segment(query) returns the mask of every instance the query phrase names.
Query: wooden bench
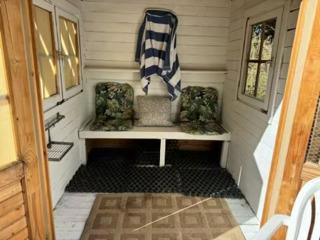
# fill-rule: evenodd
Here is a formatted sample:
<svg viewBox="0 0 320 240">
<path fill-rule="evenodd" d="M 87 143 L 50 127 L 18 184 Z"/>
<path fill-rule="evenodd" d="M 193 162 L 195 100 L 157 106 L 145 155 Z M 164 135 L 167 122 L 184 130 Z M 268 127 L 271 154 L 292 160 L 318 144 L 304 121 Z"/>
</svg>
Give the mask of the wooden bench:
<svg viewBox="0 0 320 240">
<path fill-rule="evenodd" d="M 80 128 L 79 133 L 79 138 L 83 141 L 84 151 L 83 155 L 86 164 L 86 157 L 85 140 L 88 139 L 155 139 L 160 140 L 160 154 L 159 165 L 160 167 L 165 166 L 166 140 L 181 140 L 218 141 L 222 141 L 222 148 L 220 160 L 220 166 L 224 168 L 226 167 L 227 160 L 228 154 L 229 143 L 231 139 L 231 133 L 227 132 L 217 135 L 196 135 L 185 133 L 180 130 L 179 126 L 169 127 L 134 127 L 128 131 L 94 131 L 90 130 L 90 126 L 93 120 L 91 120 Z"/>
</svg>

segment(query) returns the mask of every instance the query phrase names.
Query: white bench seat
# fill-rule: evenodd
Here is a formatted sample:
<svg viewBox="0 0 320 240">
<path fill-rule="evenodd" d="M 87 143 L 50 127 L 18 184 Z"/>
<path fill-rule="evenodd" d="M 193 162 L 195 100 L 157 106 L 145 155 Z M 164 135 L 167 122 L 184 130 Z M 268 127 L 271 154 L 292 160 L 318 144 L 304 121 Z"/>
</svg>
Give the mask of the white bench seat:
<svg viewBox="0 0 320 240">
<path fill-rule="evenodd" d="M 225 133 L 216 135 L 197 135 L 185 133 L 180 130 L 179 126 L 167 127 L 137 127 L 135 126 L 131 129 L 127 131 L 93 131 L 89 129 L 93 121 L 90 121 L 82 127 L 79 131 L 79 138 L 85 141 L 85 139 L 156 139 L 160 140 L 160 158 L 159 165 L 164 167 L 165 163 L 166 140 L 195 140 L 218 141 L 223 141 L 220 163 L 221 167 L 226 167 L 227 158 L 229 143 L 231 139 L 231 133 L 226 131 Z"/>
</svg>

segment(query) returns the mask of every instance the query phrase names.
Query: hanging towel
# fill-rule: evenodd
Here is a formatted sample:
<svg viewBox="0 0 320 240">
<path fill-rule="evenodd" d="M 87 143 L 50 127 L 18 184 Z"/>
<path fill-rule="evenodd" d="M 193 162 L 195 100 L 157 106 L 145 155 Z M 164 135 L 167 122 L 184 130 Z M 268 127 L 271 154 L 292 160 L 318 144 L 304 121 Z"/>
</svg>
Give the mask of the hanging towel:
<svg viewBox="0 0 320 240">
<path fill-rule="evenodd" d="M 137 44 L 136 55 L 135 61 L 140 63 L 140 67 L 141 81 L 143 90 L 147 95 L 148 91 L 148 87 L 150 83 L 151 77 L 156 75 L 162 78 L 165 83 L 166 83 L 168 91 L 172 101 L 181 93 L 181 82 L 179 61 L 176 50 L 176 32 L 178 21 L 177 17 L 171 12 L 159 10 L 148 10 L 146 12 L 144 20 L 140 28 Z"/>
</svg>

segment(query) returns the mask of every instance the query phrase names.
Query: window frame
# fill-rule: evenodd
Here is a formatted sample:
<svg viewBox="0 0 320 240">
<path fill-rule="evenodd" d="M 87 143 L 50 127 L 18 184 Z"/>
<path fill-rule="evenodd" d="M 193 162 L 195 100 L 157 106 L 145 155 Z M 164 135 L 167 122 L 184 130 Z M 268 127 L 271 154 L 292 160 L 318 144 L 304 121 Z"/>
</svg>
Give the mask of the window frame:
<svg viewBox="0 0 320 240">
<path fill-rule="evenodd" d="M 82 71 L 81 56 L 81 52 L 80 47 L 81 49 L 80 40 L 80 34 L 79 19 L 74 15 L 67 12 L 63 10 L 58 7 L 55 7 L 55 15 L 57 26 L 57 30 L 56 35 L 58 38 L 58 50 L 60 54 L 59 59 L 60 70 L 60 74 L 62 86 L 62 90 L 63 98 L 66 99 L 70 98 L 74 96 L 83 90 Z M 63 71 L 63 62 L 64 60 L 61 54 L 62 52 L 62 45 L 60 37 L 60 27 L 59 18 L 62 17 L 70 21 L 75 23 L 77 27 L 77 32 L 78 56 L 79 66 L 78 70 L 79 80 L 79 85 L 69 88 L 71 89 L 66 89 L 65 85 L 65 81 Z"/>
<path fill-rule="evenodd" d="M 8 62 L 9 60 L 7 55 L 5 38 L 3 28 L 0 32 L 0 43 L 2 50 L 0 48 L 0 59 L 1 57 L 0 64 L 1 64 L 0 68 L 3 72 L 4 78 L 0 82 L 3 80 L 4 92 L 0 92 L 0 112 L 2 114 L 3 108 L 8 108 L 8 114 L 4 115 L 0 114 L 0 123 L 7 121 L 6 127 L 11 128 L 7 131 L 9 131 L 10 135 L 5 137 L 5 139 L 7 146 L 7 155 L 1 155 L 1 158 L 4 157 L 3 159 L 0 159 L 0 168 L 15 161 L 19 160 L 18 152 L 18 148 L 16 136 L 16 125 L 14 121 L 13 96 L 12 95 L 11 87 L 9 84 L 10 78 L 8 66 Z M 2 20 L 0 18 L 0 26 L 3 26 Z"/>
<path fill-rule="evenodd" d="M 33 0 L 33 5 L 34 5 L 47 11 L 50 12 L 51 16 L 52 30 L 52 38 L 54 46 L 54 53 L 53 51 L 56 67 L 56 78 L 58 93 L 46 99 L 42 99 L 44 111 L 45 111 L 55 106 L 60 102 L 63 100 L 63 88 L 61 80 L 61 75 L 59 59 L 58 52 L 58 48 L 57 29 L 57 25 L 55 15 L 55 10 L 53 5 L 45 1 L 41 0 Z M 39 64 L 38 60 L 37 59 L 37 64 Z M 40 69 L 40 66 L 36 67 Z"/>
<path fill-rule="evenodd" d="M 270 101 L 272 97 L 272 86 L 274 85 L 277 67 L 277 55 L 279 51 L 279 42 L 280 34 L 283 12 L 283 8 L 279 8 L 270 11 L 261 15 L 249 16 L 247 19 L 245 26 L 245 32 L 244 43 L 242 51 L 242 58 L 240 72 L 240 76 L 237 93 L 237 99 L 242 102 L 248 105 L 265 113 L 269 112 L 271 106 Z M 252 26 L 270 19 L 273 19 L 276 18 L 276 22 L 274 42 L 273 44 L 271 58 L 268 80 L 267 81 L 266 94 L 264 100 L 262 101 L 256 98 L 245 95 L 244 90 L 246 85 L 246 81 L 248 66 L 248 59 L 250 51 L 251 36 L 252 30 Z"/>
</svg>

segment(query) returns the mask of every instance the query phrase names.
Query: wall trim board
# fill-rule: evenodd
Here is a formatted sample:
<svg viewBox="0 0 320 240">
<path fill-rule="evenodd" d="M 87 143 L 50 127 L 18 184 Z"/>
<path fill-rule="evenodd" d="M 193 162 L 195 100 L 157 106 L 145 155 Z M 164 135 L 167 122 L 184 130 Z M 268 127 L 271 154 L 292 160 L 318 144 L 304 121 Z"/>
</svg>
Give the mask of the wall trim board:
<svg viewBox="0 0 320 240">
<path fill-rule="evenodd" d="M 112 72 L 119 73 L 127 72 L 134 73 L 139 73 L 140 71 L 139 69 L 133 68 L 114 68 L 99 66 L 85 66 L 84 69 L 89 72 L 101 72 L 108 73 Z M 228 72 L 225 70 L 220 70 L 202 69 L 181 69 L 181 73 L 188 73 L 193 74 L 191 73 L 198 74 L 225 74 Z"/>
</svg>

